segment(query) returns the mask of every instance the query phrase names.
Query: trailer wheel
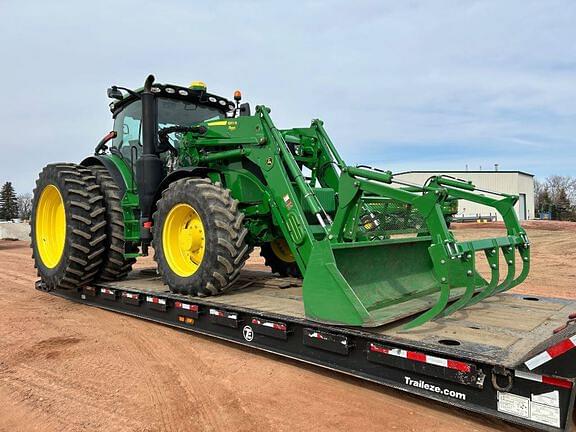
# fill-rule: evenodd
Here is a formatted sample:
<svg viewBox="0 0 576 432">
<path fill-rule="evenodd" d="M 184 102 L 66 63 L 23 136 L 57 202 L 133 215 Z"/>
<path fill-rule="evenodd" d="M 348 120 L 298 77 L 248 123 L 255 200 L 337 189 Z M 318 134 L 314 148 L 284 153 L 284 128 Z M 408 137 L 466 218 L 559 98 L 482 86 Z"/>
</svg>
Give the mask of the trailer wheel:
<svg viewBox="0 0 576 432">
<path fill-rule="evenodd" d="M 153 217 L 153 245 L 155 252 L 154 258 L 165 283 L 176 293 L 206 296 L 218 294 L 227 290 L 237 278 L 250 252 L 245 240 L 248 231 L 243 225 L 244 214 L 238 210 L 238 202 L 230 197 L 230 192 L 219 184 L 212 184 L 208 179 L 188 178 L 173 182 L 163 193 Z"/>
<path fill-rule="evenodd" d="M 38 274 L 49 290 L 59 288 L 71 289 L 85 285 L 91 282 L 99 272 L 106 240 L 103 198 L 95 177 L 88 169 L 74 164 L 50 164 L 42 170 L 36 183 L 32 206 L 31 231 L 31 242 L 32 254 Z"/>
<path fill-rule="evenodd" d="M 302 274 L 293 255 L 284 239 L 276 239 L 269 243 L 262 244 L 260 254 L 265 260 L 265 265 L 271 268 L 272 273 L 276 273 L 283 277 L 292 276 L 290 277 L 302 278 Z"/>
<path fill-rule="evenodd" d="M 102 193 L 104 197 L 107 241 L 106 242 L 106 252 L 103 258 L 103 262 L 98 279 L 105 281 L 121 280 L 127 276 L 136 260 L 132 258 L 125 258 L 126 246 L 124 231 L 124 217 L 121 205 L 120 190 L 106 168 L 101 166 L 93 166 L 89 168 L 96 177 Z"/>
</svg>

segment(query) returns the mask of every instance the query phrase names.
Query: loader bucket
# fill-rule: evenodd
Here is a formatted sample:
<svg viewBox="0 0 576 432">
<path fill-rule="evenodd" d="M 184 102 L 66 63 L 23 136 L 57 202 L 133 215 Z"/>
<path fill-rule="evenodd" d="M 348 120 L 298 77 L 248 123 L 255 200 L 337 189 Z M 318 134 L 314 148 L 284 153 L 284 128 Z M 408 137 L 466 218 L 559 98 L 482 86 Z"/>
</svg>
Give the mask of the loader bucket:
<svg viewBox="0 0 576 432">
<path fill-rule="evenodd" d="M 443 288 L 435 272 L 433 259 L 430 251 L 431 241 L 428 236 L 403 239 L 386 240 L 379 242 L 347 243 L 331 244 L 327 241 L 316 242 L 306 272 L 303 285 L 303 293 L 306 316 L 313 320 L 333 324 L 373 327 L 392 322 L 425 311 L 423 321 L 427 321 L 442 312 L 449 300 L 463 295 L 466 287 Z"/>
<path fill-rule="evenodd" d="M 414 328 L 440 316 L 446 316 L 495 294 L 509 290 L 523 281 L 528 275 L 530 264 L 528 243 L 515 243 L 515 237 L 509 236 L 491 239 L 470 241 L 458 244 L 459 255 L 447 259 L 444 245 L 431 243 L 430 237 L 422 237 L 351 243 L 333 243 L 322 241 L 315 243 L 304 279 L 303 292 L 306 317 L 313 320 L 338 325 L 373 327 L 397 321 L 413 315 L 418 315 L 405 325 L 405 329 Z M 487 281 L 476 270 L 476 252 L 484 253 L 490 268 L 490 276 Z M 522 262 L 522 269 L 517 272 L 516 253 Z M 499 267 L 502 261 L 507 266 L 504 274 Z"/>
</svg>

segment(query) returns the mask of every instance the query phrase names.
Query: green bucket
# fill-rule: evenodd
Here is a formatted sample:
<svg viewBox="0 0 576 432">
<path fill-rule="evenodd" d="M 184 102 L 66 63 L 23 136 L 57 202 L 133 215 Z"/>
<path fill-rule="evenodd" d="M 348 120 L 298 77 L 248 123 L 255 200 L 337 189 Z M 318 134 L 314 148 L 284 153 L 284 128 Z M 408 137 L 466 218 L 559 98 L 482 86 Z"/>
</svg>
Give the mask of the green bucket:
<svg viewBox="0 0 576 432">
<path fill-rule="evenodd" d="M 305 274 L 303 286 L 304 305 L 307 318 L 317 321 L 331 324 L 373 327 L 393 322 L 430 309 L 439 302 L 441 287 L 430 252 L 431 241 L 430 237 L 414 237 L 379 241 L 332 244 L 326 240 L 317 242 L 314 247 Z M 463 286 L 449 290 L 449 299 L 461 296 L 464 290 Z"/>
</svg>

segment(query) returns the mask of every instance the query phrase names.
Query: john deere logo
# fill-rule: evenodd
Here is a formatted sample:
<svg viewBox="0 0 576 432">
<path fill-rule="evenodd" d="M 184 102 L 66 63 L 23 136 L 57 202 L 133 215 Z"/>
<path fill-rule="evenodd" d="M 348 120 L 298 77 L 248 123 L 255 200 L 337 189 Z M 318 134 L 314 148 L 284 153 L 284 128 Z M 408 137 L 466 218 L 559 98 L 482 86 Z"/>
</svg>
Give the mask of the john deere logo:
<svg viewBox="0 0 576 432">
<path fill-rule="evenodd" d="M 227 124 L 228 129 L 232 131 L 237 129 L 237 121 L 228 121 Z"/>
</svg>

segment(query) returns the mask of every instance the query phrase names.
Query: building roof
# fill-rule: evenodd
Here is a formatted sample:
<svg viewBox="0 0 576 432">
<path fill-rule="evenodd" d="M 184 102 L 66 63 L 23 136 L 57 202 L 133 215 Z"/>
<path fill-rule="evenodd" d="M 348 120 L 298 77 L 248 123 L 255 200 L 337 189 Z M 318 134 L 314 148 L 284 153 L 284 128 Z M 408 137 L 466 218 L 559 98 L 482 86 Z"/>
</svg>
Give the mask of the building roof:
<svg viewBox="0 0 576 432">
<path fill-rule="evenodd" d="M 496 171 L 492 170 L 470 170 L 466 171 L 456 170 L 416 170 L 412 171 L 405 171 L 394 173 L 394 175 L 413 174 L 420 174 L 418 173 L 427 174 L 435 174 L 439 173 L 446 174 L 457 174 L 464 175 L 469 173 L 478 174 L 476 173 L 487 174 L 512 173 L 520 174 L 525 176 L 534 177 L 534 175 L 523 171 L 507 170 L 500 170 Z"/>
</svg>

